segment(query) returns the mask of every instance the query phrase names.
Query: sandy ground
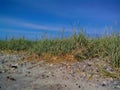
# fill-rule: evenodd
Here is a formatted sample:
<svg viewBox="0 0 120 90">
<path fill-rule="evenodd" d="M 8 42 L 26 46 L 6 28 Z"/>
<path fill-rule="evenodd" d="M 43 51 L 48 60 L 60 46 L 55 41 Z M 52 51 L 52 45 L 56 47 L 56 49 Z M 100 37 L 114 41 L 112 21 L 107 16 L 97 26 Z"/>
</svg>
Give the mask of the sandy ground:
<svg viewBox="0 0 120 90">
<path fill-rule="evenodd" d="M 93 61 L 90 62 L 90 61 L 77 62 L 70 64 L 63 62 L 65 63 L 54 64 L 56 65 L 50 64 L 46 64 L 44 60 L 37 63 L 30 62 L 26 62 L 21 64 L 18 64 L 18 62 L 22 56 L 18 55 L 2 55 L 1 53 L 0 58 L 0 90 L 120 90 L 120 82 L 115 80 L 111 78 L 104 78 L 96 73 L 98 69 L 97 68 L 93 66 Z M 91 72 L 94 71 L 93 75 L 91 75 Z M 97 59 L 96 59 L 94 63 L 98 61 Z"/>
</svg>

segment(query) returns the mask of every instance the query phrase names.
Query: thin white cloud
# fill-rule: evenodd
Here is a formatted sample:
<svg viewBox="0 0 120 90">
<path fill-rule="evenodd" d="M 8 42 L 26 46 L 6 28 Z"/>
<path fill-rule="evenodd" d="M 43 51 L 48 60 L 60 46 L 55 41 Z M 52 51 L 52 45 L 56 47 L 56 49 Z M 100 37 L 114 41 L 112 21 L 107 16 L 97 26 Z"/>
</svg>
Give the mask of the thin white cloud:
<svg viewBox="0 0 120 90">
<path fill-rule="evenodd" d="M 31 31 L 27 32 L 29 31 L 23 30 L 11 29 L 0 28 L 0 32 L 1 31 L 5 33 L 7 32 L 8 33 L 18 33 L 29 34 L 33 34 L 38 32 Z"/>
<path fill-rule="evenodd" d="M 36 24 L 30 23 L 22 21 L 17 19 L 5 18 L 0 18 L 0 22 L 1 22 L 8 25 L 16 26 L 29 29 L 42 30 L 56 31 L 58 31 L 62 30 L 63 27 L 62 26 L 60 27 L 51 26 Z M 67 28 L 66 31 L 69 31 Z"/>
</svg>

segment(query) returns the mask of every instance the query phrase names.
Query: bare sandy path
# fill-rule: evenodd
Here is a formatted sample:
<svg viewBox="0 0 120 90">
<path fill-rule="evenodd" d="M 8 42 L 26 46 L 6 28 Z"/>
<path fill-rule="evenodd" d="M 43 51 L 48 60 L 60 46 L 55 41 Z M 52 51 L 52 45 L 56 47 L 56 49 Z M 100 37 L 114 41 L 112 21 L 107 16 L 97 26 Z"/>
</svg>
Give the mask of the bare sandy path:
<svg viewBox="0 0 120 90">
<path fill-rule="evenodd" d="M 6 55 L 0 55 L 0 90 L 120 90 L 120 82 L 115 81 L 112 79 L 102 79 L 101 77 L 97 77 L 95 80 L 90 80 L 87 78 L 89 75 L 89 71 L 93 68 L 96 70 L 93 66 L 92 68 L 92 64 L 90 61 L 89 64 L 85 62 L 81 63 L 79 62 L 71 64 L 65 63 L 55 64 L 57 65 L 50 64 L 46 64 L 45 65 L 44 60 L 34 64 L 30 62 L 24 63 L 21 65 L 17 65 L 17 61 L 21 56 L 14 55 L 10 55 L 4 56 Z M 99 79 L 98 82 L 96 79 Z M 86 67 L 83 66 L 87 65 L 86 66 Z M 92 78 L 94 79 L 94 77 Z M 84 73 L 85 72 L 87 73 Z"/>
</svg>

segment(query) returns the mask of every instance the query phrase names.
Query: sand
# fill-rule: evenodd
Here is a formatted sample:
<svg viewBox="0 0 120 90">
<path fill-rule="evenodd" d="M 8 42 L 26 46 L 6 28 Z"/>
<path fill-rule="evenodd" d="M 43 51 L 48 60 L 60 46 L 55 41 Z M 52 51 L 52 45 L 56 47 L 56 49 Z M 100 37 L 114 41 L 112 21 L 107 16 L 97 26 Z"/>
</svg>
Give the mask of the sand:
<svg viewBox="0 0 120 90">
<path fill-rule="evenodd" d="M 21 64 L 18 63 L 18 62 L 22 56 L 20 55 L 5 55 L 1 54 L 0 57 L 0 90 L 120 90 L 120 82 L 115 80 L 111 78 L 104 78 L 101 76 L 97 74 L 93 76 L 97 76 L 90 79 L 89 75 L 91 71 L 89 70 L 96 70 L 95 73 L 97 70 L 97 68 L 93 67 L 92 63 L 89 61 L 77 62 L 70 64 L 65 62 L 57 64 L 53 64 L 45 63 L 45 60 L 35 63 L 31 62 L 25 62 Z M 97 63 L 97 60 L 96 61 Z"/>
</svg>

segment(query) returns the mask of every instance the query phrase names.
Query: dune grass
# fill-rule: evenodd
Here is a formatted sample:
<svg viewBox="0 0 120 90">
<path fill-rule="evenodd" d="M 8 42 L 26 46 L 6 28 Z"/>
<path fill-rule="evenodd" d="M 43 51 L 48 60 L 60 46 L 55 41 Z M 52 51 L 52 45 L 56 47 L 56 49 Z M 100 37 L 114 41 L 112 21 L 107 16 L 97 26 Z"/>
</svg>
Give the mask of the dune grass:
<svg viewBox="0 0 120 90">
<path fill-rule="evenodd" d="M 112 65 L 116 67 L 120 67 L 120 35 L 118 34 L 119 35 L 111 34 L 113 35 L 97 38 L 89 38 L 85 35 L 86 34 L 82 32 L 76 35 L 76 34 L 68 38 L 59 39 L 48 39 L 48 38 L 36 41 L 28 40 L 27 40 L 24 38 L 15 39 L 13 38 L 9 40 L 0 40 L 0 51 L 6 51 L 4 50 L 11 51 L 25 51 L 36 54 L 36 55 L 41 56 L 43 54 L 49 54 L 57 56 L 57 55 L 61 55 L 70 54 L 74 56 L 74 58 L 78 60 L 79 61 L 91 58 L 108 58 L 111 64 Z"/>
</svg>

